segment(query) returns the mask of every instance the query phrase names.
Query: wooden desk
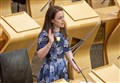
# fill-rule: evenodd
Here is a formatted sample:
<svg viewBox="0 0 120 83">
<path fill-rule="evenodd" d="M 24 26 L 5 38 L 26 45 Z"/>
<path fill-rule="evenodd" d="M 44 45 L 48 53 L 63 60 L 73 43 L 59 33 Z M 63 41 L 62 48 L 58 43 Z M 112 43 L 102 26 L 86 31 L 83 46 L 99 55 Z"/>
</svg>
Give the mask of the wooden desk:
<svg viewBox="0 0 120 83">
<path fill-rule="evenodd" d="M 120 70 L 117 66 L 116 68 L 116 65 L 112 64 L 110 65 L 108 65 L 91 70 L 93 71 L 88 75 L 90 75 L 92 79 L 96 82 L 103 83 L 120 83 Z"/>
<path fill-rule="evenodd" d="M 104 31 L 105 31 L 104 34 L 104 40 L 103 45 L 104 43 L 104 50 L 103 48 L 104 54 L 104 64 L 108 64 L 107 54 L 105 50 L 106 50 L 106 43 L 108 40 L 108 39 L 115 28 L 118 24 L 120 19 L 120 17 L 117 16 L 118 12 L 118 10 L 119 10 L 117 6 L 110 6 L 108 7 L 107 7 L 95 9 L 96 13 L 98 14 L 101 19 L 103 25 L 104 24 L 105 25 L 104 28 L 105 26 Z"/>
<path fill-rule="evenodd" d="M 105 42 L 106 42 L 109 36 L 114 29 L 117 25 L 119 21 L 120 17 L 117 16 L 118 12 L 118 10 L 119 10 L 117 6 L 111 6 L 107 7 L 95 9 L 96 13 L 98 14 L 101 19 L 102 23 L 105 23 Z"/>
<path fill-rule="evenodd" d="M 1 53 L 17 49 L 24 48 L 28 48 L 36 39 L 41 30 L 41 26 L 34 21 L 27 13 L 23 12 L 18 12 L 20 13 L 17 13 L 10 15 L 2 17 L 2 18 L 0 22 L 3 27 L 2 28 L 4 33 L 5 33 L 4 37 L 5 35 L 4 39 L 6 36 L 6 40 L 4 41 L 6 41 L 5 45 L 1 48 L 0 53 Z M 36 47 L 34 46 L 29 50 L 28 54 L 29 52 L 29 59 L 31 60 L 33 56 L 36 49 Z"/>
</svg>

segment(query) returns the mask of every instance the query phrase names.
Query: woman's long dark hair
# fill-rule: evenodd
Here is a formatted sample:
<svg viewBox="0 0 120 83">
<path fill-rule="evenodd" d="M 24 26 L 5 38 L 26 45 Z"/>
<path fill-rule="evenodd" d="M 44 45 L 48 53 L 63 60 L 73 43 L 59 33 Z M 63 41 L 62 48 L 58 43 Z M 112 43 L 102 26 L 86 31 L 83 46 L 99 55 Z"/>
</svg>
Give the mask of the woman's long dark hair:
<svg viewBox="0 0 120 83">
<path fill-rule="evenodd" d="M 52 22 L 50 21 L 55 18 L 56 13 L 60 12 L 58 11 L 63 11 L 63 8 L 62 8 L 58 6 L 52 6 L 47 10 L 46 14 L 43 26 L 43 29 L 41 30 L 45 30 L 48 34 L 49 29 L 53 30 L 52 31 L 53 34 L 54 27 Z M 66 24 L 65 22 L 65 26 L 62 28 L 60 28 L 60 31 L 64 36 L 66 39 L 68 35 L 67 36 Z"/>
</svg>

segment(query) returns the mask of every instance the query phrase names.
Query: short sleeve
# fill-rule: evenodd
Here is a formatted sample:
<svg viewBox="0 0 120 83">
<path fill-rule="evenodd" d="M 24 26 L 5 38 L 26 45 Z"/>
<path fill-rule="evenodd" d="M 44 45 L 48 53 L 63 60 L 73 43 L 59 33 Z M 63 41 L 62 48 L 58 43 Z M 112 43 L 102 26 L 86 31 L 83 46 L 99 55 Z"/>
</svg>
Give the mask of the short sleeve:
<svg viewBox="0 0 120 83">
<path fill-rule="evenodd" d="M 67 52 L 71 50 L 69 46 L 69 42 L 68 39 L 65 39 L 64 44 L 64 51 Z"/>
<path fill-rule="evenodd" d="M 38 38 L 38 42 L 37 51 L 42 48 L 48 43 L 48 39 L 47 32 L 46 31 L 42 31 L 39 35 Z"/>
</svg>

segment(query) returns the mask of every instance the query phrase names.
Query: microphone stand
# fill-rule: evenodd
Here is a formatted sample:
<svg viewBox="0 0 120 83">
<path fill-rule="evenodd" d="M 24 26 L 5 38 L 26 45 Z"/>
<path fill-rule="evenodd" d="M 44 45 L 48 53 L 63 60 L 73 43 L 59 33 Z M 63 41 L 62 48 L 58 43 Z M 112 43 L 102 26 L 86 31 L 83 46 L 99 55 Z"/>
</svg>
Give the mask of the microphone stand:
<svg viewBox="0 0 120 83">
<path fill-rule="evenodd" d="M 83 70 L 80 70 L 80 69 L 74 60 L 73 58 L 72 60 L 76 65 L 80 71 L 80 73 L 81 73 L 84 78 L 86 82 L 87 83 L 88 83 L 88 82 L 82 71 Z"/>
</svg>

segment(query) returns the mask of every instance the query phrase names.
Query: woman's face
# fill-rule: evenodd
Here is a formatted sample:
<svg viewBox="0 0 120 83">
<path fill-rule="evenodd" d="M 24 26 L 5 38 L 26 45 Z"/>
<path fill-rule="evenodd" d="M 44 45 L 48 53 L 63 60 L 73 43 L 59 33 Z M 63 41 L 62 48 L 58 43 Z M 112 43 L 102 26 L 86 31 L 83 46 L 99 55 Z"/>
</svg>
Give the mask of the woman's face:
<svg viewBox="0 0 120 83">
<path fill-rule="evenodd" d="M 60 28 L 64 27 L 65 22 L 64 19 L 64 15 L 63 11 L 58 11 L 60 12 L 57 12 L 54 19 L 52 19 L 52 22 L 55 28 L 56 27 Z"/>
</svg>

